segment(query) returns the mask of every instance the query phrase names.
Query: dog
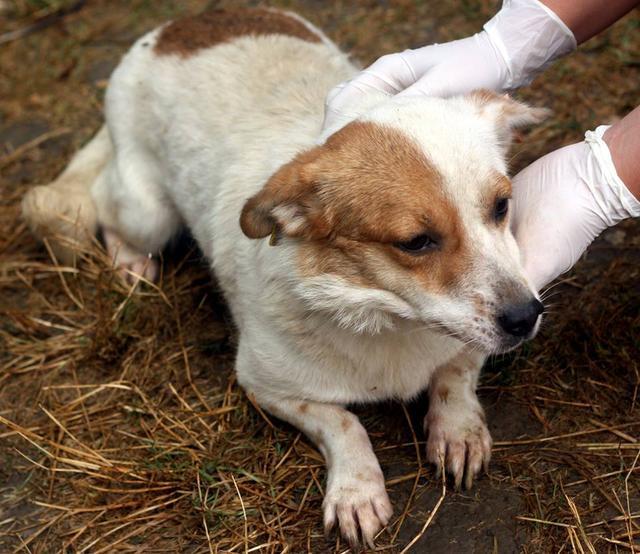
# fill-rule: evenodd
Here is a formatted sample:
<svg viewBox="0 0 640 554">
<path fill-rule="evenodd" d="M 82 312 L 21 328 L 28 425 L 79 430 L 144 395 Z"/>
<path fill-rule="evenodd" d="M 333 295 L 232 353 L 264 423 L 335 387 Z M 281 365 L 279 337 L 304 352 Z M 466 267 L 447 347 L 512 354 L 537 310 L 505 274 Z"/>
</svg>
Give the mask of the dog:
<svg viewBox="0 0 640 554">
<path fill-rule="evenodd" d="M 479 372 L 487 355 L 508 351 L 536 334 L 543 307 L 522 270 L 518 248 L 509 228 L 510 183 L 505 160 L 513 128 L 538 122 L 545 113 L 501 95 L 481 90 L 454 98 L 392 98 L 368 95 L 343 122 L 322 135 L 324 98 L 333 86 L 353 76 L 359 69 L 320 30 L 295 14 L 268 9 L 219 10 L 167 23 L 137 40 L 110 78 L 105 101 L 106 124 L 50 186 L 32 188 L 23 201 L 24 217 L 38 237 L 47 238 L 61 261 L 73 263 L 73 245 L 86 242 L 101 229 L 107 249 L 126 279 L 158 277 L 156 255 L 185 225 L 191 231 L 220 283 L 239 333 L 235 370 L 240 384 L 264 410 L 302 430 L 322 452 L 329 470 L 323 507 L 326 530 L 337 524 L 346 540 L 373 545 L 375 534 L 389 522 L 392 512 L 382 472 L 365 429 L 345 405 L 391 399 L 409 400 L 428 388 L 429 405 L 425 420 L 427 460 L 449 471 L 457 487 L 468 486 L 490 460 L 492 442 L 476 392 Z"/>
</svg>

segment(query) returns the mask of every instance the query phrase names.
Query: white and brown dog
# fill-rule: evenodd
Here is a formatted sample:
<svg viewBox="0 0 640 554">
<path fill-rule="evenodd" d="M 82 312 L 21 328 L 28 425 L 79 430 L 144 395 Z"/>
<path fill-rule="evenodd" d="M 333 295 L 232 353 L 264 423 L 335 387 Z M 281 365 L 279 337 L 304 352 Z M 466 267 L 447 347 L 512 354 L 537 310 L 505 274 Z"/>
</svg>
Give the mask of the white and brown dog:
<svg viewBox="0 0 640 554">
<path fill-rule="evenodd" d="M 487 354 L 507 351 L 536 333 L 542 307 L 521 269 L 518 249 L 507 223 L 510 188 L 505 159 L 512 127 L 537 121 L 541 111 L 485 91 L 455 98 L 369 99 L 355 109 L 359 116 L 319 141 L 325 96 L 331 88 L 358 70 L 317 28 L 293 14 L 269 10 L 222 10 L 169 23 L 139 39 L 112 75 L 106 98 L 106 125 L 51 186 L 34 188 L 24 199 L 24 213 L 36 235 L 49 238 L 63 260 L 71 259 L 69 242 L 82 241 L 102 227 L 107 247 L 124 270 L 154 278 L 157 270 L 148 253 L 157 254 L 183 225 L 189 228 L 214 269 L 240 331 L 236 367 L 239 382 L 267 411 L 301 429 L 319 448 L 329 466 L 323 517 L 327 529 L 337 521 L 344 536 L 355 543 L 360 533 L 368 544 L 392 515 L 383 475 L 364 427 L 344 405 L 394 398 L 409 400 L 428 387 L 430 400 L 425 422 L 428 460 L 438 465 L 441 458 L 459 486 L 464 479 L 467 487 L 490 458 L 491 440 L 476 392 L 479 371 Z"/>
</svg>

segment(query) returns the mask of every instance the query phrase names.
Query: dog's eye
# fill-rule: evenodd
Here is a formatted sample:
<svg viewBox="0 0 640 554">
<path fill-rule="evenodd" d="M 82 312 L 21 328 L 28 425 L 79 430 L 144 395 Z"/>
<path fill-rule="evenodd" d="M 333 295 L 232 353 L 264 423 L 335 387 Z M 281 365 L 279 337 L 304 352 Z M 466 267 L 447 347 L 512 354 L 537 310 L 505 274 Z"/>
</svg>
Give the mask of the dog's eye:
<svg viewBox="0 0 640 554">
<path fill-rule="evenodd" d="M 412 254 L 417 255 L 425 253 L 438 247 L 438 241 L 426 234 L 420 234 L 408 241 L 404 242 L 395 243 L 394 246 L 403 251 Z"/>
<path fill-rule="evenodd" d="M 499 198 L 496 202 L 494 208 L 494 216 L 495 220 L 499 222 L 503 220 L 506 216 L 508 212 L 509 204 L 509 198 Z"/>
</svg>

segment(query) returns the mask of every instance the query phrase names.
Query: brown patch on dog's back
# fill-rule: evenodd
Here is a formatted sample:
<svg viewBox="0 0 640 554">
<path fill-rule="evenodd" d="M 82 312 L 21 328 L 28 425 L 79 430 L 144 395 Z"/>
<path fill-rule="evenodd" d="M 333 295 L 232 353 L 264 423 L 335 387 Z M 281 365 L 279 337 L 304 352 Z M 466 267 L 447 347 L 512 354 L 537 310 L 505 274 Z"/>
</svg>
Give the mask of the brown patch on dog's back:
<svg viewBox="0 0 640 554">
<path fill-rule="evenodd" d="M 187 17 L 172 22 L 162 29 L 153 50 L 159 55 L 177 55 L 186 57 L 200 50 L 205 49 L 241 36 L 287 35 L 308 42 L 321 42 L 320 37 L 297 19 L 280 11 L 261 8 L 239 8 L 235 9 L 216 9 L 194 16 Z"/>
</svg>

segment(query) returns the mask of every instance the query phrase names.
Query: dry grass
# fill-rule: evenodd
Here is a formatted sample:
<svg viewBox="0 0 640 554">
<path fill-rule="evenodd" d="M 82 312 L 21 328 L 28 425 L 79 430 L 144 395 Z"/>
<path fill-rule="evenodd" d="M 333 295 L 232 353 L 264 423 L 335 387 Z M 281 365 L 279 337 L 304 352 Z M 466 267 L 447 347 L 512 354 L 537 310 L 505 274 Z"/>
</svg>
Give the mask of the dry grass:
<svg viewBox="0 0 640 554">
<path fill-rule="evenodd" d="M 515 381 L 508 386 L 498 385 L 501 394 L 511 395 L 526 406 L 542 427 L 539 437 L 499 442 L 495 444 L 496 455 L 509 467 L 513 482 L 525 495 L 528 513 L 518 519 L 537 525 L 529 530 L 530 552 L 560 550 L 562 544 L 565 550 L 580 552 L 601 552 L 609 550 L 608 545 L 633 546 L 640 551 L 640 441 L 640 370 L 638 342 L 640 291 L 636 283 L 640 274 L 636 263 L 617 260 L 591 278 L 578 276 L 570 283 L 576 290 L 557 302 L 551 323 L 524 359 L 509 360 L 509 365 L 519 371 Z"/>
<path fill-rule="evenodd" d="M 247 399 L 233 379 L 234 331 L 221 298 L 188 239 L 168 257 L 160 284 L 127 288 L 119 282 L 98 247 L 84 253 L 79 269 L 60 266 L 30 237 L 19 217 L 19 200 L 28 186 L 51 179 L 76 147 L 98 127 L 104 81 L 95 67 L 115 59 L 140 32 L 176 13 L 204 9 L 207 1 L 176 2 L 91 2 L 52 25 L 6 44 L 0 52 L 0 137 L 6 137 L 11 126 L 36 121 L 42 128 L 14 144 L 0 144 L 0 548 L 7 552 L 344 552 L 349 549 L 333 536 L 325 540 L 319 523 L 325 472 L 320 454 L 293 429 L 269 418 Z M 640 236 L 638 223 L 631 221 L 599 243 L 571 278 L 549 292 L 551 311 L 541 337 L 515 355 L 491 362 L 486 371 L 481 396 L 501 425 L 518 418 L 518 430 L 493 429 L 497 436 L 490 484 L 517 492 L 523 499 L 518 518 L 519 541 L 524 552 L 640 552 Z M 580 131 L 629 110 L 637 100 L 640 52 L 639 17 L 630 16 L 522 93 L 533 103 L 553 107 L 556 116 L 529 134 L 515 167 L 555 147 L 580 138 Z M 420 461 L 424 446 L 415 407 L 390 406 L 359 411 L 386 472 L 397 517 L 376 541 L 381 551 L 418 551 L 436 533 L 458 537 L 447 519 L 437 517 L 453 502 L 471 502 L 470 498 L 443 492 L 442 485 Z M 471 33 L 495 8 L 490 2 L 336 2 L 318 4 L 292 1 L 273 2 L 302 12 L 367 62 L 382 52 L 437 39 L 445 40 Z M 16 2 L 5 29 L 16 30 L 70 2 Z M 471 519 L 463 525 L 468 534 L 483 523 Z M 504 551 L 493 537 L 494 551 Z"/>
</svg>

